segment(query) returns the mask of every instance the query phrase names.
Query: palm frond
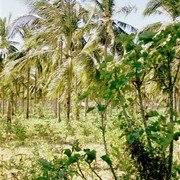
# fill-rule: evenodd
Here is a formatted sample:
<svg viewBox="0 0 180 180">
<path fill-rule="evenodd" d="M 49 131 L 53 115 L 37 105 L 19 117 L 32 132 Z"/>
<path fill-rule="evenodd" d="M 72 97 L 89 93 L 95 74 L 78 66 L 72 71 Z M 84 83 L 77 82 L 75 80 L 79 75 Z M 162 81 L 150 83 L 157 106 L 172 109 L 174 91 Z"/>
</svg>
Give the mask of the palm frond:
<svg viewBox="0 0 180 180">
<path fill-rule="evenodd" d="M 69 78 L 69 63 L 70 62 L 66 61 L 61 65 L 62 66 L 58 68 L 49 78 L 48 82 L 46 84 L 46 88 L 48 88 L 48 96 L 56 96 L 58 93 L 61 97 L 67 90 L 67 89 L 69 81 L 68 82 Z"/>
<path fill-rule="evenodd" d="M 138 30 L 138 29 L 129 24 L 126 23 L 121 21 L 114 21 L 113 24 L 114 29 L 120 34 L 121 33 L 126 33 L 127 35 L 126 31 L 128 31 L 132 32 L 136 34 Z"/>
<path fill-rule="evenodd" d="M 48 54 L 53 52 L 52 50 L 48 50 L 44 51 L 40 50 L 42 51 L 37 51 L 29 53 L 24 56 L 17 59 L 15 61 L 11 61 L 10 63 L 12 62 L 12 64 L 10 64 L 13 69 L 11 70 L 18 71 L 22 71 L 26 69 L 27 65 L 34 64 L 35 66 L 38 57 L 41 57 L 42 59 L 42 61 L 46 59 L 42 57 L 46 56 Z"/>
<path fill-rule="evenodd" d="M 161 8 L 162 2 L 161 0 L 150 0 L 147 5 L 146 8 L 143 13 L 145 15 L 150 15 L 156 12 L 156 11 L 160 6 Z"/>
<path fill-rule="evenodd" d="M 162 23 L 161 22 L 157 22 L 155 23 L 149 24 L 149 25 L 142 29 L 139 33 L 139 34 L 143 32 L 148 31 L 157 32 L 159 30 L 162 25 Z"/>
<path fill-rule="evenodd" d="M 92 57 L 88 54 L 83 52 L 83 53 L 80 54 L 77 58 L 77 63 L 76 67 L 79 67 L 77 68 L 76 68 L 76 72 L 78 79 L 80 79 L 83 83 L 83 84 L 87 86 L 88 85 L 93 81 L 95 80 L 95 72 L 96 66 L 94 61 Z"/>
<path fill-rule="evenodd" d="M 103 10 L 104 12 L 104 8 L 102 4 L 103 3 L 101 3 L 97 0 L 95 0 L 95 2 L 102 12 Z"/>
<path fill-rule="evenodd" d="M 14 37 L 15 33 L 16 35 L 17 30 L 22 28 L 26 26 L 27 25 L 31 25 L 36 21 L 34 20 L 40 19 L 44 19 L 39 16 L 35 14 L 26 14 L 21 16 L 20 16 L 13 21 L 9 28 L 9 36 L 7 37 L 12 37 L 10 38 Z"/>
<path fill-rule="evenodd" d="M 134 5 L 130 5 L 132 4 L 125 6 L 121 7 L 119 11 L 116 13 L 120 13 L 118 12 L 125 14 L 125 16 L 128 16 L 130 13 L 135 12 L 137 11 L 137 7 Z"/>
<path fill-rule="evenodd" d="M 6 18 L 1 19 L 0 17 L 0 36 L 5 38 L 6 36 L 7 38 L 8 32 L 8 26 Z"/>
<path fill-rule="evenodd" d="M 18 52 L 18 50 L 14 45 L 10 45 L 9 48 L 9 53 Z M 12 44 L 14 44 L 13 42 Z M 11 43 L 11 42 L 10 41 L 10 43 Z"/>
<path fill-rule="evenodd" d="M 180 2 L 176 0 L 150 0 L 147 5 L 145 10 L 144 11 L 144 15 L 158 14 L 156 13 L 160 14 L 164 12 L 168 13 L 171 17 L 174 20 L 180 16 Z M 162 8 L 162 12 L 161 10 Z"/>
</svg>

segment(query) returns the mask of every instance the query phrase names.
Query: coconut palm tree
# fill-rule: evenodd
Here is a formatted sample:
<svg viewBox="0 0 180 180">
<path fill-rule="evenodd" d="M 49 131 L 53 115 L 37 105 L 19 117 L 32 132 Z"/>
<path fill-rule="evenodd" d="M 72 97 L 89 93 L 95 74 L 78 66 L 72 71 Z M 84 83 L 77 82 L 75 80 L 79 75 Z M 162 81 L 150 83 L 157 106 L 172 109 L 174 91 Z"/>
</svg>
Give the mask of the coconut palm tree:
<svg viewBox="0 0 180 180">
<path fill-rule="evenodd" d="M 113 54 L 116 52 L 118 52 L 118 54 L 122 53 L 122 48 L 121 44 L 117 44 L 115 43 L 115 39 L 118 35 L 123 34 L 128 34 L 126 30 L 130 30 L 130 32 L 137 33 L 137 29 L 130 25 L 126 23 L 119 20 L 114 20 L 113 17 L 115 4 L 114 0 L 105 0 L 101 1 L 95 0 L 95 2 L 97 5 L 99 9 L 99 13 L 96 15 L 98 16 L 97 19 L 99 19 L 99 23 L 98 30 L 101 42 L 104 46 L 105 57 L 107 56 L 108 48 Z"/>
<path fill-rule="evenodd" d="M 14 52 L 18 51 L 16 47 L 15 48 L 14 44 L 18 43 L 11 40 L 9 35 L 10 21 L 11 16 L 10 15 L 8 19 L 6 18 L 0 19 L 0 72 L 2 71 L 4 66 L 5 60 L 7 60 L 9 54 Z M 12 95 L 8 101 L 8 110 L 7 119 L 10 123 L 11 122 L 12 116 L 12 109 L 13 95 Z M 4 88 L 3 85 L 1 89 L 2 99 L 2 111 L 4 114 L 4 96 L 5 98 L 4 92 Z M 10 93 L 13 94 L 12 92 Z"/>
</svg>

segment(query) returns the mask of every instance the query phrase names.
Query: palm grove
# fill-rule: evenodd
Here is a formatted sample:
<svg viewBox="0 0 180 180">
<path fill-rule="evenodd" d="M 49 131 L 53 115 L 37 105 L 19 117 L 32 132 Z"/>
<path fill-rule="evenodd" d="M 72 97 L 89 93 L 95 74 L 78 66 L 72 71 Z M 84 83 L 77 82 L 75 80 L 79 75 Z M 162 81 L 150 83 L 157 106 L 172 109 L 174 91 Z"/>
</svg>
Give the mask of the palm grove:
<svg viewBox="0 0 180 180">
<path fill-rule="evenodd" d="M 65 120 L 66 124 L 65 128 L 70 128 L 76 122 L 93 115 L 98 117 L 99 129 L 102 134 L 102 145 L 106 154 L 100 158 L 108 164 L 113 179 L 122 179 L 118 174 L 117 160 L 112 157 L 110 143 L 106 137 L 106 133 L 110 131 L 109 126 L 110 119 L 116 125 L 120 133 L 119 141 L 123 141 L 127 148 L 136 171 L 136 176 L 140 179 L 178 179 L 179 167 L 177 162 L 173 160 L 174 144 L 178 143 L 179 134 L 178 130 L 180 105 L 179 93 L 180 43 L 180 25 L 178 21 L 180 10 L 180 5 L 178 1 L 170 0 L 149 0 L 143 15 L 148 15 L 156 13 L 165 13 L 173 20 L 167 26 L 160 23 L 149 25 L 140 32 L 128 23 L 112 20 L 115 9 L 115 2 L 111 0 L 92 0 L 91 8 L 87 8 L 87 1 L 63 0 L 50 1 L 40 0 L 31 3 L 31 13 L 19 17 L 12 22 L 5 18 L 0 20 L 0 48 L 1 52 L 0 61 L 0 96 L 1 100 L 0 109 L 2 118 L 6 119 L 6 123 L 12 123 L 20 114 L 24 116 L 24 121 L 31 121 L 31 117 L 41 112 L 46 107 L 52 110 L 59 123 Z M 78 154 L 80 150 L 76 149 L 66 149 L 64 153 L 67 157 L 65 164 L 61 170 L 68 173 L 60 174 L 56 178 L 69 179 L 68 168 L 77 165 L 76 171 L 82 179 L 88 179 L 85 175 L 86 171 L 79 167 L 84 160 L 98 179 L 102 179 L 92 166 L 96 157 L 95 150 L 84 150 L 85 155 Z M 18 33 L 24 40 L 23 50 L 17 50 L 16 43 L 12 39 Z M 134 7 L 121 7 L 120 13 L 130 14 Z"/>
</svg>

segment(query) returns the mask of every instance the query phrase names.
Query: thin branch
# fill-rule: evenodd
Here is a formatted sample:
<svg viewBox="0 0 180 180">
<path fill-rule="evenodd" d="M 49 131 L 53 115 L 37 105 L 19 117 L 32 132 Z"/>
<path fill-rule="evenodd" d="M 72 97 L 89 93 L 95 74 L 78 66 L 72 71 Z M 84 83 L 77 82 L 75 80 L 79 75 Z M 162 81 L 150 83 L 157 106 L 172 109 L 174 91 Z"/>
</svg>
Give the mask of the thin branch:
<svg viewBox="0 0 180 180">
<path fill-rule="evenodd" d="M 87 180 L 81 169 L 79 162 L 77 162 L 77 166 L 81 176 L 83 179 Z"/>
<path fill-rule="evenodd" d="M 92 167 L 90 163 L 88 163 L 89 167 L 94 174 L 101 180 L 103 180 Z"/>
<path fill-rule="evenodd" d="M 109 156 L 108 147 L 107 148 L 106 134 L 105 135 L 106 131 L 106 123 L 105 125 L 106 117 L 106 113 L 105 115 L 106 111 L 105 110 L 105 113 L 101 113 L 101 117 L 102 129 L 103 142 L 105 150 L 106 155 Z M 115 180 L 117 180 L 117 177 L 113 167 L 112 164 L 108 164 L 112 173 L 113 176 Z"/>
</svg>

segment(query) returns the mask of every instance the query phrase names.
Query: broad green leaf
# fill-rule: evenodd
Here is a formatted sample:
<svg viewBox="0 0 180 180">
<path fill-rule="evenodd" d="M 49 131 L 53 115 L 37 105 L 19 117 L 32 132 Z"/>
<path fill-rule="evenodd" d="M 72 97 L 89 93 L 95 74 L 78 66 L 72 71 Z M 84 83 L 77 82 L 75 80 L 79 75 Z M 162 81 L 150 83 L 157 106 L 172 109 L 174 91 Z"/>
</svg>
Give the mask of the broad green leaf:
<svg viewBox="0 0 180 180">
<path fill-rule="evenodd" d="M 179 125 L 180 125 L 180 120 L 176 120 L 178 121 L 175 121 L 173 122 Z"/>
<path fill-rule="evenodd" d="M 87 111 L 85 112 L 88 113 L 94 110 L 96 108 L 94 107 L 88 107 Z"/>
<path fill-rule="evenodd" d="M 127 138 L 128 143 L 132 144 L 134 142 L 137 140 L 134 136 L 129 135 Z"/>
<path fill-rule="evenodd" d="M 48 170 L 48 171 L 52 169 L 53 165 L 45 159 L 41 158 L 43 159 L 39 159 L 39 162 L 44 169 Z"/>
<path fill-rule="evenodd" d="M 79 158 L 80 158 L 80 154 L 74 154 L 74 155 L 69 157 L 67 162 L 66 163 L 67 167 L 68 166 L 77 162 L 78 162 Z"/>
<path fill-rule="evenodd" d="M 174 136 L 173 138 L 173 134 L 169 134 L 167 136 L 163 136 L 163 137 L 160 136 L 159 140 L 160 139 L 159 143 L 163 149 L 164 150 L 168 147 L 173 140 Z"/>
<path fill-rule="evenodd" d="M 122 77 L 118 78 L 118 84 L 122 86 L 122 85 L 126 85 L 128 81 L 126 77 L 120 76 Z"/>
<path fill-rule="evenodd" d="M 150 137 L 151 141 L 152 140 L 158 144 L 160 144 L 160 137 L 158 133 L 151 133 L 149 137 Z"/>
<path fill-rule="evenodd" d="M 145 42 L 143 43 L 147 43 L 152 40 L 155 34 L 156 33 L 151 31 L 147 31 L 142 33 L 139 35 L 139 40 Z"/>
<path fill-rule="evenodd" d="M 95 161 L 96 157 L 96 151 L 94 150 L 91 151 L 90 149 L 84 149 L 85 154 L 86 152 L 87 159 L 86 157 L 86 162 L 91 163 L 93 162 L 94 159 Z"/>
<path fill-rule="evenodd" d="M 100 79 L 101 75 L 100 71 L 96 69 L 96 71 L 95 75 L 98 80 Z"/>
<path fill-rule="evenodd" d="M 100 126 L 99 128 L 103 131 L 105 131 L 105 126 Z"/>
<path fill-rule="evenodd" d="M 64 154 L 68 156 L 69 157 L 70 157 L 72 153 L 70 149 L 65 149 Z"/>
<path fill-rule="evenodd" d="M 126 76 L 128 78 L 130 78 L 134 77 L 135 73 L 133 72 L 128 72 Z"/>
<path fill-rule="evenodd" d="M 106 108 L 105 107 L 104 105 L 98 104 L 97 107 L 99 112 L 104 112 Z"/>
<path fill-rule="evenodd" d="M 133 41 L 132 43 L 131 41 L 127 43 L 125 47 L 126 51 L 128 52 L 134 49 L 134 46 Z"/>
<path fill-rule="evenodd" d="M 133 66 L 137 71 L 143 70 L 142 69 L 142 63 L 138 61 L 134 63 Z"/>
<path fill-rule="evenodd" d="M 143 52 L 141 55 L 141 57 L 145 58 L 145 60 L 148 56 L 148 53 L 147 52 Z"/>
<path fill-rule="evenodd" d="M 170 133 L 172 133 L 173 128 L 174 124 L 172 122 L 168 122 L 167 125 L 167 131 Z"/>
<path fill-rule="evenodd" d="M 79 142 L 77 141 L 75 141 L 73 145 L 73 149 L 78 152 L 82 150 L 81 149 L 79 145 Z"/>
<path fill-rule="evenodd" d="M 161 127 L 160 129 L 160 124 L 157 120 L 156 122 L 152 122 L 150 126 L 148 126 L 148 130 L 151 131 L 155 132 L 160 131 Z"/>
<path fill-rule="evenodd" d="M 122 34 L 118 36 L 115 40 L 116 43 L 125 42 L 126 41 L 128 36 L 126 34 Z"/>
<path fill-rule="evenodd" d="M 158 119 L 158 121 L 165 123 L 166 121 L 166 117 L 162 115 L 160 115 Z"/>
<path fill-rule="evenodd" d="M 138 131 L 133 131 L 128 137 L 127 139 L 130 144 L 138 140 L 140 137 L 144 132 L 143 130 L 136 130 Z"/>
<path fill-rule="evenodd" d="M 104 76 L 105 81 L 106 80 L 110 80 L 110 79 L 112 75 L 111 73 L 107 72 Z"/>
<path fill-rule="evenodd" d="M 116 89 L 117 82 L 116 81 L 112 81 L 109 88 L 111 89 L 109 90 L 113 90 Z"/>
<path fill-rule="evenodd" d="M 159 115 L 160 114 L 156 111 L 151 111 L 149 112 L 148 113 L 149 117 L 154 117 Z"/>
<path fill-rule="evenodd" d="M 110 159 L 108 155 L 104 155 L 100 157 L 102 158 L 102 160 L 106 162 L 108 165 L 112 165 L 112 161 Z"/>
</svg>

